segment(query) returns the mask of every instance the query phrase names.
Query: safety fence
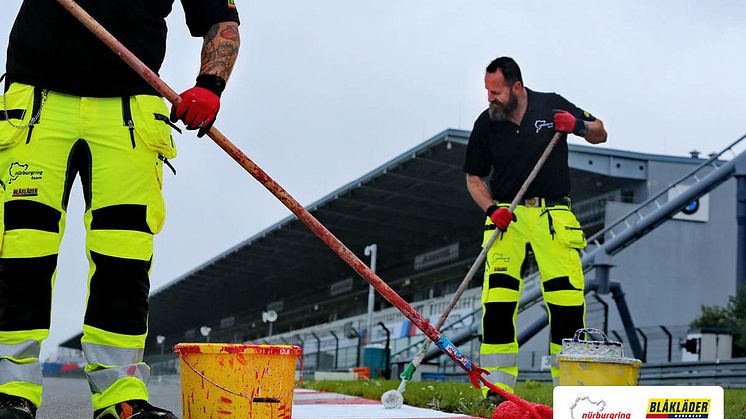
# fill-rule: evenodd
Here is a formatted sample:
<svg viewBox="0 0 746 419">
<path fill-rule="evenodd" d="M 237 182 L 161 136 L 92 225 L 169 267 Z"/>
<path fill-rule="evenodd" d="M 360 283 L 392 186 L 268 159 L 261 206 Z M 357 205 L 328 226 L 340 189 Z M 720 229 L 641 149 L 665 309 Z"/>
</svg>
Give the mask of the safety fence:
<svg viewBox="0 0 746 419">
<path fill-rule="evenodd" d="M 682 360 L 682 345 L 685 340 L 690 329 L 689 325 L 648 325 L 635 327 L 635 331 L 642 346 L 642 361 L 647 362 L 659 363 L 666 362 L 676 362 Z M 631 357 L 633 353 L 628 344 L 629 338 L 624 328 L 614 328 L 610 330 L 608 325 L 610 316 L 616 308 L 613 302 L 609 302 L 594 292 L 587 295 L 586 302 L 587 306 L 586 317 L 587 326 L 604 331 L 610 339 L 624 343 L 624 353 Z"/>
</svg>

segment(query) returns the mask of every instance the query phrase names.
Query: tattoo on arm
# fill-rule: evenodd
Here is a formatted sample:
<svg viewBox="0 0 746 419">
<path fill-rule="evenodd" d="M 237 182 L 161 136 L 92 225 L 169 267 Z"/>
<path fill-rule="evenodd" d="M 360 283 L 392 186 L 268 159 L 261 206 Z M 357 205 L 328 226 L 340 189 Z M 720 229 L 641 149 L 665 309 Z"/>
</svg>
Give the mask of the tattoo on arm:
<svg viewBox="0 0 746 419">
<path fill-rule="evenodd" d="M 206 74 L 215 75 L 227 81 L 234 65 L 237 57 L 240 44 L 240 37 L 237 23 L 233 22 L 222 22 L 212 26 L 204 38 L 202 53 L 200 74 Z"/>
</svg>

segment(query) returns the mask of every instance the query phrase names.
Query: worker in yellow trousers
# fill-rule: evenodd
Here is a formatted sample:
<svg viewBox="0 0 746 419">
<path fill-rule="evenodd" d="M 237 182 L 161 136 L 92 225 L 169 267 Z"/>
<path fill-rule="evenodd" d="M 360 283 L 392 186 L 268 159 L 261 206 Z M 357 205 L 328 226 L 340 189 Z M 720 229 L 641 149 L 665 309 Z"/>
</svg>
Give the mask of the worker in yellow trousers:
<svg viewBox="0 0 746 419">
<path fill-rule="evenodd" d="M 7 76 L 0 102 L 0 234 L 0 419 L 33 419 L 43 399 L 39 356 L 42 342 L 49 334 L 51 306 L 59 246 L 64 232 L 70 192 L 76 177 L 80 177 L 85 203 L 86 251 L 90 264 L 87 301 L 81 345 L 87 361 L 85 369 L 92 395 L 94 419 L 175 419 L 175 414 L 148 404 L 149 367 L 143 362 L 149 304 L 149 275 L 153 262 L 153 238 L 162 228 L 166 216 L 162 194 L 164 168 L 177 153 L 170 133 L 178 119 L 202 136 L 216 119 L 223 90 L 236 58 L 239 45 L 237 10 L 233 0 L 181 0 L 191 34 L 203 38 L 202 65 L 195 86 L 181 93 L 181 103 L 170 111 L 158 93 L 54 0 L 23 0 L 8 43 Z M 80 0 L 76 1 L 156 73 L 166 53 L 166 18 L 172 9 L 173 0 Z"/>
<path fill-rule="evenodd" d="M 486 67 L 485 78 L 489 107 L 476 120 L 468 143 L 464 167 L 469 193 L 486 215 L 483 245 L 498 228 L 500 233 L 486 257 L 482 301 L 483 308 L 481 358 L 480 366 L 491 373 L 486 378 L 495 385 L 509 392 L 514 392 L 518 374 L 518 349 L 516 322 L 523 282 L 524 267 L 529 251 L 535 254 L 542 280 L 541 285 L 550 321 L 550 354 L 560 352 L 562 338 L 572 337 L 576 329 L 584 328 L 585 321 L 584 282 L 578 250 L 586 245 L 582 229 L 571 211 L 567 134 L 573 133 L 594 144 L 604 142 L 608 136 L 601 121 L 555 93 L 536 92 L 524 87 L 519 65 L 511 57 L 498 57 Z M 508 208 L 556 132 L 562 133 L 562 137 L 512 214 Z M 505 399 L 483 388 L 484 395 L 497 405 Z M 558 368 L 552 367 L 552 377 L 558 379 Z M 490 186 L 483 180 L 490 175 Z"/>
</svg>

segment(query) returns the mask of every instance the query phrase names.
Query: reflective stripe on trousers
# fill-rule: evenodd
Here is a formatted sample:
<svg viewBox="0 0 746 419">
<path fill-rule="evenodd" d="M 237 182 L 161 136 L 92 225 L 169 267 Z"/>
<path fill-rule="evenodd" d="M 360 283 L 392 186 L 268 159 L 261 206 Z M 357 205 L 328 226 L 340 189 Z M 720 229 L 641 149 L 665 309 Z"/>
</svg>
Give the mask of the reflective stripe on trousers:
<svg viewBox="0 0 746 419">
<path fill-rule="evenodd" d="M 480 356 L 480 367 L 484 368 L 491 367 L 503 367 L 518 366 L 518 354 L 511 354 L 485 353 L 481 353 Z"/>
<path fill-rule="evenodd" d="M 502 384 L 501 388 L 514 390 L 516 383 L 517 377 L 509 372 L 495 368 L 517 368 L 518 362 L 518 354 L 512 353 L 480 353 L 480 367 L 486 369 L 490 374 L 484 376 L 491 384 Z"/>
<path fill-rule="evenodd" d="M 24 382 L 38 385 L 42 385 L 42 379 L 41 366 L 38 360 L 26 363 L 17 363 L 10 360 L 10 359 L 5 358 L 0 360 L 0 385 L 15 382 Z"/>
<path fill-rule="evenodd" d="M 500 370 L 496 370 L 486 369 L 490 374 L 482 376 L 489 382 L 496 385 L 498 384 L 502 384 L 511 388 L 514 389 L 517 381 L 517 377 L 510 374 L 506 372 Z"/>
<path fill-rule="evenodd" d="M 17 344 L 4 344 L 0 343 L 0 357 L 8 357 L 19 360 L 21 359 L 34 358 L 38 359 L 41 347 L 40 343 L 35 340 L 31 339 Z"/>
<path fill-rule="evenodd" d="M 99 369 L 86 372 L 92 393 L 103 393 L 121 379 L 130 377 L 135 378 L 145 383 L 149 382 L 150 374 L 150 370 L 149 366 L 143 363 L 133 365 L 128 365 L 117 367 Z"/>
<path fill-rule="evenodd" d="M 144 348 L 124 348 L 83 342 L 82 347 L 88 364 L 95 364 L 105 366 L 120 366 L 141 363 L 144 353 Z"/>
<path fill-rule="evenodd" d="M 137 378 L 147 384 L 150 374 L 150 370 L 148 366 L 141 362 L 143 358 L 144 352 L 144 348 L 123 348 L 84 342 L 82 346 L 84 352 L 89 366 L 86 370 L 91 391 L 95 393 L 103 393 L 117 381 L 122 378 L 131 377 Z"/>
<path fill-rule="evenodd" d="M 0 344 L 0 385 L 13 382 L 26 382 L 41 385 L 42 381 L 41 367 L 39 360 L 40 349 L 41 347 L 38 341 L 32 339 L 16 344 Z"/>
</svg>

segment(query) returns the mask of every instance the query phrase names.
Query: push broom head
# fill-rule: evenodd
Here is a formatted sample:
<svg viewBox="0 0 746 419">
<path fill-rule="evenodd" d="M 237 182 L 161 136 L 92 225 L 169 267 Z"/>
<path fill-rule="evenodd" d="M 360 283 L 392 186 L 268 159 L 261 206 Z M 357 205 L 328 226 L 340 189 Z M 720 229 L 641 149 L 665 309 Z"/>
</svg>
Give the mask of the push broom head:
<svg viewBox="0 0 746 419">
<path fill-rule="evenodd" d="M 403 403 L 403 394 L 406 390 L 406 385 L 408 381 L 412 377 L 412 373 L 414 370 L 412 363 L 410 363 L 410 367 L 402 375 L 402 380 L 401 382 L 396 390 L 390 390 L 384 393 L 381 398 L 381 402 L 385 409 L 398 409 L 402 407 Z"/>
<path fill-rule="evenodd" d="M 382 395 L 381 400 L 383 407 L 387 409 L 398 409 L 402 407 L 403 403 L 403 395 L 396 390 L 389 390 Z"/>
</svg>

